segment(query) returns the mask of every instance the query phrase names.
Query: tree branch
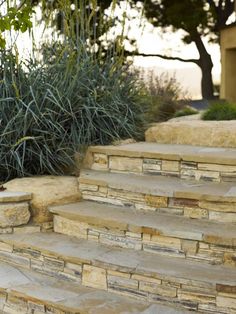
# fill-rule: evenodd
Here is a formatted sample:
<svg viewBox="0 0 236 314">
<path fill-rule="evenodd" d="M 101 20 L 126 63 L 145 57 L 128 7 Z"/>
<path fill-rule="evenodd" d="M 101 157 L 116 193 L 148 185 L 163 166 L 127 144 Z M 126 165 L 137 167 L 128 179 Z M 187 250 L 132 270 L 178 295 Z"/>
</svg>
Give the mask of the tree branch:
<svg viewBox="0 0 236 314">
<path fill-rule="evenodd" d="M 135 56 L 152 57 L 156 57 L 161 58 L 167 60 L 175 60 L 183 62 L 187 62 L 194 63 L 198 65 L 199 65 L 199 59 L 185 59 L 178 57 L 172 57 L 159 54 L 149 54 L 139 53 L 135 53 Z"/>
<path fill-rule="evenodd" d="M 210 6 L 211 7 L 215 9 L 216 11 L 216 5 L 214 1 L 215 0 L 207 0 L 207 2 Z"/>
</svg>

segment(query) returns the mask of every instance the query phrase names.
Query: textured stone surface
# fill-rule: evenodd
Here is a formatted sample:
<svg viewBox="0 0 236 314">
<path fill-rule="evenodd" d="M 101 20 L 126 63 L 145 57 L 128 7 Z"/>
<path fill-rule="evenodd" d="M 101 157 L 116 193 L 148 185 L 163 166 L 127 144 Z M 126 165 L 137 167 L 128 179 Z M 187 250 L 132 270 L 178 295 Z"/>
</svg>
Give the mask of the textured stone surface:
<svg viewBox="0 0 236 314">
<path fill-rule="evenodd" d="M 12 180 L 5 184 L 7 191 L 20 191 L 32 193 L 31 209 L 34 222 L 40 223 L 50 221 L 52 220 L 52 215 L 48 212 L 47 208 L 49 205 L 62 204 L 78 201 L 80 198 L 80 193 L 79 193 L 77 180 L 75 177 L 59 176 L 44 176 L 40 177 L 22 178 Z"/>
<path fill-rule="evenodd" d="M 90 153 L 100 153 L 112 156 L 117 156 L 142 158 L 146 159 L 161 160 L 174 160 L 178 161 L 182 160 L 192 162 L 209 163 L 223 165 L 232 165 L 236 166 L 235 159 L 236 149 L 232 148 L 214 147 L 196 146 L 188 145 L 164 144 L 156 143 L 140 142 L 126 145 L 114 146 L 92 146 L 88 149 Z M 228 168 L 223 166 L 224 170 Z"/>
<path fill-rule="evenodd" d="M 216 147 L 236 147 L 236 136 L 235 138 L 236 128 L 235 121 L 207 121 L 196 120 L 192 121 L 187 121 L 169 122 L 159 123 L 156 125 L 151 127 L 146 131 L 145 136 L 147 142 L 152 142 L 174 144 L 184 144 L 205 146 Z"/>
<path fill-rule="evenodd" d="M 145 175 L 127 174 L 101 172 L 97 172 L 89 170 L 83 170 L 79 179 L 79 183 L 85 184 L 83 183 L 95 185 L 107 186 L 113 189 L 128 192 L 147 194 L 149 195 L 164 196 L 197 200 L 205 200 L 213 202 L 225 202 L 229 203 L 236 202 L 236 187 L 234 183 L 223 183 L 207 182 L 185 181 L 175 178 Z"/>
<path fill-rule="evenodd" d="M 17 226 L 25 224 L 27 224 L 30 218 L 29 206 L 27 202 L 23 202 L 21 203 L 8 203 L 0 204 L 0 227 L 10 227 Z"/>
<path fill-rule="evenodd" d="M 41 313 L 74 314 L 78 313 L 85 314 L 135 314 L 139 313 L 148 314 L 175 314 L 188 313 L 188 311 L 182 310 L 175 307 L 166 306 L 159 304 L 153 305 L 113 294 L 103 291 L 98 291 L 94 289 L 80 286 L 80 285 L 63 281 L 27 270 L 0 263 L 0 274 L 1 278 L 0 287 L 2 294 L 0 301 L 0 309 L 1 313 L 9 313 L 13 314 L 20 313 L 31 313 L 33 310 L 35 314 Z"/>
<path fill-rule="evenodd" d="M 142 171 L 142 161 L 140 158 L 136 158 L 118 157 L 113 156 L 109 158 L 109 168 L 112 170 L 128 171 L 133 172 L 137 172 L 141 173 Z"/>
</svg>

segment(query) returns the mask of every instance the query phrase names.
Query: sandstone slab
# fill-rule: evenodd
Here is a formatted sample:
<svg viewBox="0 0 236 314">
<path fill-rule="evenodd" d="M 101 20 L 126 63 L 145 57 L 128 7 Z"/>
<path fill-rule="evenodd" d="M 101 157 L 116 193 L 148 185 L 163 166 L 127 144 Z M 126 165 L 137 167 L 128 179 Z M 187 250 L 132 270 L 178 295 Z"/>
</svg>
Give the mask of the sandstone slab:
<svg viewBox="0 0 236 314">
<path fill-rule="evenodd" d="M 164 144 L 176 144 L 193 145 L 215 147 L 231 147 L 236 148 L 236 126 L 235 121 L 209 121 L 193 120 L 187 121 L 183 121 L 169 122 L 159 123 L 151 127 L 146 131 L 145 136 L 147 142 L 155 142 Z"/>
<path fill-rule="evenodd" d="M 28 203 L 24 202 L 20 203 L 10 203 L 0 204 L 0 227 L 12 227 L 19 226 L 25 224 L 27 224 L 30 218 L 30 214 L 29 207 Z"/>
<path fill-rule="evenodd" d="M 5 186 L 9 192 L 14 191 L 20 191 L 30 193 L 32 193 L 31 210 L 32 217 L 34 222 L 40 223 L 47 222 L 52 220 L 52 216 L 47 209 L 49 205 L 63 204 L 80 200 L 80 193 L 78 187 L 78 183 L 76 178 L 71 176 L 38 176 L 40 177 L 20 178 L 14 179 L 6 183 Z"/>
</svg>

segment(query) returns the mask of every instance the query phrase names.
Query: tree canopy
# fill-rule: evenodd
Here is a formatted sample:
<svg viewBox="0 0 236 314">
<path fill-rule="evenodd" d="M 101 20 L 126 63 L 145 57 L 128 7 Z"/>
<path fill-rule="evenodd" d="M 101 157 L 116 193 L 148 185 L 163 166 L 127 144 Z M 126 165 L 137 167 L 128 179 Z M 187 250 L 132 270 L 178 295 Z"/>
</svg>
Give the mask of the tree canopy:
<svg viewBox="0 0 236 314">
<path fill-rule="evenodd" d="M 22 0 L 17 6 L 15 1 L 5 0 L 3 0 L 0 5 L 0 48 L 4 48 L 6 44 L 6 39 L 5 41 L 4 35 L 5 31 L 9 31 L 12 29 L 23 32 L 27 31 L 28 29 L 32 27 L 31 17 L 34 11 L 32 5 L 31 1 L 23 0 Z"/>
</svg>

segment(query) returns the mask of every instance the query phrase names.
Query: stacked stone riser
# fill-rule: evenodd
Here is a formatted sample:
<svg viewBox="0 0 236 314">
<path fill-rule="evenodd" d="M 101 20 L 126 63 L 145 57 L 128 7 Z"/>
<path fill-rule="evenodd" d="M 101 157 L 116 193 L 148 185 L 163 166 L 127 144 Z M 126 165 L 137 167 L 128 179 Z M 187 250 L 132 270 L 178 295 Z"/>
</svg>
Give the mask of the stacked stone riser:
<svg viewBox="0 0 236 314">
<path fill-rule="evenodd" d="M 94 170 L 98 170 L 114 172 L 121 172 L 157 175 L 177 177 L 182 179 L 218 182 L 236 182 L 236 165 L 220 164 L 203 162 L 199 162 L 188 160 L 172 160 L 164 159 L 146 158 L 128 157 L 108 155 L 100 153 L 91 153 L 91 161 L 90 168 Z"/>
<path fill-rule="evenodd" d="M 133 269 L 94 261 L 86 261 L 75 259 L 71 260 L 63 256 L 54 256 L 47 252 L 41 252 L 37 249 L 26 247 L 18 247 L 4 244 L 6 252 L 1 251 L 0 255 L 0 259 L 9 263 L 13 263 L 38 272 L 55 276 L 61 279 L 79 282 L 86 286 L 108 291 L 152 302 L 170 302 L 173 304 L 177 304 L 189 309 L 205 313 L 234 314 L 236 309 L 235 286 L 230 286 L 219 284 L 212 284 L 201 281 L 168 276 L 161 274 Z M 43 304 L 41 309 L 45 309 Z"/>
<path fill-rule="evenodd" d="M 2 314 L 26 314 L 30 313 L 45 314 L 45 313 L 50 314 L 74 314 L 79 313 L 75 310 L 76 311 L 67 310 L 64 306 L 56 305 L 50 302 L 46 302 L 42 300 L 39 298 L 33 298 L 31 297 L 29 298 L 23 294 L 20 294 L 16 292 L 9 292 L 7 288 L 6 290 L 2 291 L 1 292 L 1 299 L 3 300 L 4 304 L 4 310 Z"/>
<path fill-rule="evenodd" d="M 84 180 L 81 177 L 79 187 L 84 200 L 89 200 L 121 206 L 129 206 L 139 210 L 150 211 L 156 211 L 162 213 L 168 213 L 172 215 L 182 215 L 186 217 L 197 219 L 208 219 L 213 221 L 226 222 L 236 222 L 236 202 L 232 202 L 232 200 L 226 198 L 221 201 L 200 200 L 191 198 L 171 197 L 137 193 L 130 191 L 112 188 L 103 184 L 99 185 L 92 181 Z"/>
<path fill-rule="evenodd" d="M 108 223 L 104 222 L 104 224 L 100 226 L 98 224 L 94 225 L 82 220 L 78 221 L 72 220 L 62 216 L 54 215 L 54 232 L 76 237 L 81 239 L 85 239 L 108 245 L 137 250 L 141 250 L 153 253 L 164 254 L 170 256 L 175 256 L 212 264 L 223 264 L 232 266 L 236 266 L 236 239 L 219 237 L 191 232 L 173 230 L 165 233 L 146 227 L 126 226 L 126 228 L 111 228 Z"/>
</svg>

